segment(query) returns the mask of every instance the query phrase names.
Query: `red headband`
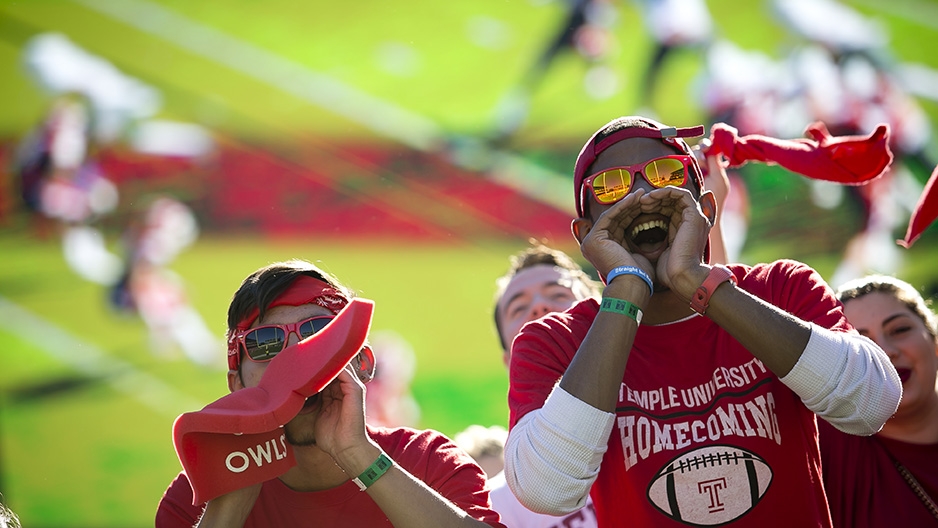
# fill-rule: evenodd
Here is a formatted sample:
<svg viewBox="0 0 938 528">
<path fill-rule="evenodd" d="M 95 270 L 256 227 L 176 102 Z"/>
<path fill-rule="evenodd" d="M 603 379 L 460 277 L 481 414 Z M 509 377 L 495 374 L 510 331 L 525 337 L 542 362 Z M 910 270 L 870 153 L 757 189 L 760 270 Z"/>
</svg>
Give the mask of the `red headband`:
<svg viewBox="0 0 938 528">
<path fill-rule="evenodd" d="M 344 294 L 325 282 L 308 275 L 299 275 L 285 291 L 271 302 L 266 308 L 267 309 L 277 306 L 299 306 L 307 304 L 315 304 L 327 309 L 336 314 L 350 302 Z M 230 370 L 237 370 L 240 363 L 240 352 L 234 339 L 235 334 L 248 330 L 258 317 L 260 311 L 259 307 L 255 307 L 241 320 L 230 334 L 228 344 L 228 362 Z"/>
</svg>

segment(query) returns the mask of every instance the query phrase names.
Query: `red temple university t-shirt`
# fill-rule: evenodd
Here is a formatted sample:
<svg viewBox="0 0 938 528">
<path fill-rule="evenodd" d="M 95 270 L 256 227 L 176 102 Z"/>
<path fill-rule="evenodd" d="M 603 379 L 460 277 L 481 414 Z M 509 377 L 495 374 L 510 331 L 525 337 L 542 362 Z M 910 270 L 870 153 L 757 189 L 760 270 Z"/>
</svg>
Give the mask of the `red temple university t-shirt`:
<svg viewBox="0 0 938 528">
<path fill-rule="evenodd" d="M 614 424 L 592 496 L 600 526 L 636 526 L 640 527 L 741 525 L 746 526 L 830 526 L 830 520 L 821 479 L 816 417 L 787 386 L 729 334 L 706 317 L 694 316 L 672 324 L 639 327 L 620 388 Z M 550 315 L 526 326 L 513 343 L 509 400 L 512 427 L 524 414 L 541 407 L 557 381 L 563 375 L 598 312 L 598 303 L 590 298 L 563 313 Z M 798 317 L 827 328 L 847 331 L 848 326 L 833 293 L 813 269 L 793 261 L 779 261 L 754 267 L 732 266 L 740 287 Z"/>
<path fill-rule="evenodd" d="M 468 455 L 440 433 L 433 431 L 420 431 L 408 428 L 377 428 L 368 426 L 368 432 L 372 439 L 400 466 L 472 516 L 497 528 L 504 528 L 497 513 L 491 510 L 483 472 Z M 351 480 L 335 488 L 316 492 L 298 492 L 292 490 L 276 478 L 264 483 L 259 496 L 245 524 L 245 528 L 281 528 L 317 526 L 356 527 L 391 526 L 385 515 L 367 493 L 362 492 Z M 192 489 L 185 474 L 181 472 L 165 492 L 157 510 L 155 526 L 159 528 L 190 528 L 195 525 L 206 504 L 192 506 Z"/>
</svg>

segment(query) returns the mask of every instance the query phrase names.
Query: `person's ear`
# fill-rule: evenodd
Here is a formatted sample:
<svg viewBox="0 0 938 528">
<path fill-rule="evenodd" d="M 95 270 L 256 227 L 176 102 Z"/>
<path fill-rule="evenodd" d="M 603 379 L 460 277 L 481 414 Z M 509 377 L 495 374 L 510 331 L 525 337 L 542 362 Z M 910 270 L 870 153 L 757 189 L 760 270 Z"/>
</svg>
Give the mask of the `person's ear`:
<svg viewBox="0 0 938 528">
<path fill-rule="evenodd" d="M 234 392 L 244 388 L 243 382 L 241 378 L 239 370 L 229 370 L 227 374 L 227 379 L 228 387 L 230 392 Z"/>
<path fill-rule="evenodd" d="M 360 381 L 367 384 L 374 378 L 376 366 L 376 359 L 373 351 L 369 345 L 364 345 L 356 357 L 355 372 Z"/>
<path fill-rule="evenodd" d="M 711 226 L 715 225 L 717 209 L 716 199 L 714 193 L 708 190 L 703 192 L 698 200 L 699 205 L 703 214 L 707 217 L 710 222 Z"/>
<path fill-rule="evenodd" d="M 581 244 L 592 228 L 593 223 L 591 219 L 583 218 L 577 218 L 572 221 L 571 228 L 574 236 L 580 244 Z"/>
</svg>

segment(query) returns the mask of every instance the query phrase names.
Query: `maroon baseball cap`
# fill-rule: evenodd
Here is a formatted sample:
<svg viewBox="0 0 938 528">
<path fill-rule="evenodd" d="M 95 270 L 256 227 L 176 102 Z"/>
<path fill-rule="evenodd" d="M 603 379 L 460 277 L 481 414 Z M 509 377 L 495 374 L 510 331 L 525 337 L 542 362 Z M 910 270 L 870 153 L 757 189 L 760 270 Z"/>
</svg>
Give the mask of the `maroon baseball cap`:
<svg viewBox="0 0 938 528">
<path fill-rule="evenodd" d="M 703 125 L 684 128 L 669 127 L 651 119 L 635 116 L 625 116 L 614 119 L 595 132 L 582 148 L 576 160 L 574 175 L 574 194 L 577 216 L 584 217 L 584 201 L 587 195 L 582 189 L 583 180 L 588 176 L 587 172 L 600 153 L 618 142 L 633 138 L 648 138 L 661 139 L 692 159 L 692 175 L 699 190 L 703 190 L 703 176 L 697 161 L 690 148 L 682 138 L 703 136 L 704 132 Z M 631 121 L 643 122 L 651 128 L 647 128 L 631 125 L 623 125 Z"/>
</svg>

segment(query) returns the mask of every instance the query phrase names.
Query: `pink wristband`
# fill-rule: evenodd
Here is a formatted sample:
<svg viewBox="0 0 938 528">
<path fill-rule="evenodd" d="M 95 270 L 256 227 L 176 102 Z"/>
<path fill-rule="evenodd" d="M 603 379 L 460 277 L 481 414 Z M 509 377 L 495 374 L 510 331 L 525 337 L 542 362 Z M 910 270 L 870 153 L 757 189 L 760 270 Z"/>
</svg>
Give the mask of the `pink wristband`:
<svg viewBox="0 0 938 528">
<path fill-rule="evenodd" d="M 732 271 L 723 266 L 718 265 L 712 267 L 704 281 L 697 289 L 691 299 L 690 306 L 697 313 L 704 315 L 709 306 L 709 302 L 713 293 L 719 285 L 728 280 L 734 284 L 738 283 Z"/>
</svg>

